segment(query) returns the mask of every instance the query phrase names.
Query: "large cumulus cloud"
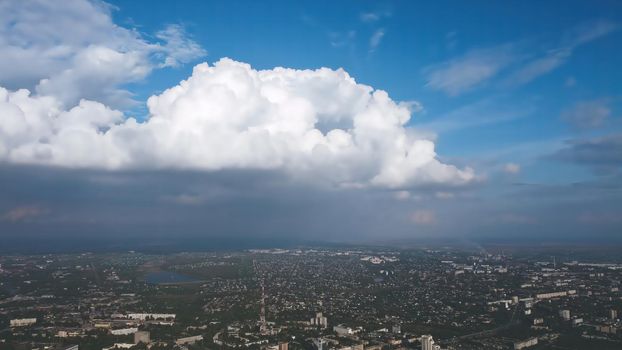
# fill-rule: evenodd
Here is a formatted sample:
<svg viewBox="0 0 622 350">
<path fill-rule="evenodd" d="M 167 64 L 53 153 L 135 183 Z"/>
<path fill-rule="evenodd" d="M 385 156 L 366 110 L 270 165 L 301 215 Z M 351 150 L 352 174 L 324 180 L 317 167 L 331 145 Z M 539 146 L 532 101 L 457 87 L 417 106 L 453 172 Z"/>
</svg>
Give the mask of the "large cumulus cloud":
<svg viewBox="0 0 622 350">
<path fill-rule="evenodd" d="M 110 169 L 145 168 L 173 168 L 210 170 L 235 169 L 280 169 L 295 177 L 318 179 L 343 186 L 374 186 L 402 188 L 423 184 L 464 184 L 474 179 L 473 171 L 442 163 L 437 158 L 432 141 L 418 138 L 407 124 L 411 116 L 408 103 L 395 102 L 384 92 L 358 83 L 342 69 L 299 70 L 280 68 L 259 71 L 244 63 L 223 59 L 211 66 L 206 63 L 195 66 L 192 77 L 148 100 L 150 116 L 146 122 L 138 122 L 98 102 L 83 100 L 75 107 L 64 111 L 61 101 L 52 96 L 30 95 L 27 90 L 12 91 L 0 89 L 0 113 L 4 116 L 0 121 L 0 158 L 9 162 Z"/>
<path fill-rule="evenodd" d="M 182 26 L 172 24 L 155 33 L 155 40 L 148 40 L 137 30 L 120 26 L 114 23 L 111 16 L 113 7 L 101 1 L 69 0 L 55 2 L 40 0 L 0 1 L 0 84 L 11 89 L 27 88 L 42 95 L 53 95 L 66 106 L 73 106 L 82 98 L 94 99 L 116 107 L 127 107 L 133 104 L 132 93 L 122 88 L 123 84 L 142 80 L 154 69 L 189 62 L 207 53 L 198 44 L 187 36 Z"/>
</svg>

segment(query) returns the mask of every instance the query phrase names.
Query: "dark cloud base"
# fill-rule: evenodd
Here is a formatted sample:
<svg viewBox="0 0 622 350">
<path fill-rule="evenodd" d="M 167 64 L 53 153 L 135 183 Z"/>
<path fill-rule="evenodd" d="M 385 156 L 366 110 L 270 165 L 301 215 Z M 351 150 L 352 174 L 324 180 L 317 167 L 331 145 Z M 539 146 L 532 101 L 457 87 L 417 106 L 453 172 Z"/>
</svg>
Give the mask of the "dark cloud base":
<svg viewBox="0 0 622 350">
<path fill-rule="evenodd" d="M 261 247 L 284 247 L 319 244 L 365 244 L 402 246 L 405 241 L 416 245 L 428 242 L 527 243 L 622 242 L 622 217 L 619 206 L 622 201 L 622 179 L 618 176 L 602 176 L 591 182 L 555 185 L 517 184 L 510 186 L 489 181 L 488 186 L 497 190 L 483 191 L 479 188 L 463 189 L 450 198 L 435 196 L 437 188 L 412 189 L 410 198 L 398 200 L 392 191 L 327 188 L 296 182 L 282 173 L 267 171 L 198 172 L 194 171 L 135 171 L 113 172 L 33 166 L 0 165 L 0 252 L 123 251 L 131 250 L 158 251 L 243 249 Z M 415 211 L 433 212 L 434 221 L 420 223 L 412 220 Z"/>
</svg>

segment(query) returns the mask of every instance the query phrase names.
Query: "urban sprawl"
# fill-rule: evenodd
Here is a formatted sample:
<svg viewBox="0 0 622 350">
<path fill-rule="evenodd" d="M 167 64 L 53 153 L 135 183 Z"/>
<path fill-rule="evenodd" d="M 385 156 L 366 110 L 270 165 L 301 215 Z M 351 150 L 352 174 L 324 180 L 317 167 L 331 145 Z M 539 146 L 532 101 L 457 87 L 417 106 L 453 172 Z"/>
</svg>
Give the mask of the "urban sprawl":
<svg viewBox="0 0 622 350">
<path fill-rule="evenodd" d="M 525 349 L 622 349 L 622 326 L 618 314 L 622 309 L 622 264 L 614 258 L 608 261 L 597 251 L 591 257 L 555 256 L 526 249 L 511 251 L 440 247 L 407 249 L 367 248 L 353 249 L 317 248 L 252 250 L 240 252 L 152 254 L 134 252 L 97 254 L 14 255 L 0 257 L 0 349 L 61 349 L 65 350 L 154 349 L 360 350 Z"/>
</svg>

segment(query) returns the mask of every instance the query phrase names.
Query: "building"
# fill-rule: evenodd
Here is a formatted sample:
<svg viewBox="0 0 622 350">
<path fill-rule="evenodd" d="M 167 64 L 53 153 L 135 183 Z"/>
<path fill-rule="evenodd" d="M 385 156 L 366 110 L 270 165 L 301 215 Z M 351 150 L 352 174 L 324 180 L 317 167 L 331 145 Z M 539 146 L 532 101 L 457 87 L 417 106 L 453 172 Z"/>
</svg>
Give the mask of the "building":
<svg viewBox="0 0 622 350">
<path fill-rule="evenodd" d="M 536 337 L 534 337 L 523 341 L 515 342 L 513 345 L 515 350 L 518 350 L 534 346 L 538 344 L 538 338 Z"/>
<path fill-rule="evenodd" d="M 316 315 L 316 317 L 310 319 L 310 324 L 314 326 L 318 326 L 322 328 L 327 328 L 328 324 L 327 318 L 323 316 L 324 315 L 320 312 L 319 311 Z"/>
<path fill-rule="evenodd" d="M 326 341 L 322 338 L 316 338 L 318 339 L 313 339 L 313 343 L 317 350 L 326 350 L 328 347 L 328 345 Z"/>
<path fill-rule="evenodd" d="M 559 311 L 559 315 L 561 316 L 563 320 L 567 321 L 570 320 L 570 310 L 564 309 Z"/>
<path fill-rule="evenodd" d="M 197 336 L 193 336 L 181 338 L 178 339 L 174 342 L 178 345 L 186 345 L 186 344 L 190 345 L 202 340 L 203 340 L 203 336 L 201 335 L 195 335 Z"/>
<path fill-rule="evenodd" d="M 24 318 L 22 319 L 14 319 L 10 320 L 10 327 L 23 327 L 32 325 L 36 323 L 38 319 L 34 318 Z"/>
<path fill-rule="evenodd" d="M 422 335 L 420 338 L 421 346 L 421 350 L 434 350 L 434 341 L 432 336 L 430 335 Z"/>
<path fill-rule="evenodd" d="M 82 329 L 78 328 L 74 329 L 68 330 L 59 330 L 57 333 L 56 337 L 63 338 L 72 337 L 76 337 L 80 336 L 84 333 Z"/>
<path fill-rule="evenodd" d="M 127 335 L 136 333 L 138 330 L 138 328 L 124 328 L 122 329 L 118 329 L 110 330 L 110 333 L 113 335 Z"/>
<path fill-rule="evenodd" d="M 609 318 L 612 320 L 616 320 L 618 316 L 618 314 L 617 310 L 613 309 L 610 309 L 612 310 L 609 310 Z"/>
<path fill-rule="evenodd" d="M 141 343 L 149 344 L 150 342 L 150 333 L 147 331 L 136 331 L 138 332 L 134 333 L 134 343 L 137 344 L 143 342 Z"/>
<path fill-rule="evenodd" d="M 281 342 L 281 343 L 273 345 L 268 346 L 267 349 L 268 350 L 288 350 L 288 342 Z"/>
<path fill-rule="evenodd" d="M 347 327 L 343 325 L 338 325 L 333 327 L 333 331 L 335 331 L 339 336 L 350 335 L 354 334 L 354 330 L 350 327 Z"/>
<path fill-rule="evenodd" d="M 102 348 L 102 350 L 106 350 L 121 349 L 129 349 L 135 346 L 135 344 L 125 343 L 114 343 L 112 346 L 108 347 Z"/>
<path fill-rule="evenodd" d="M 567 291 L 554 292 L 546 293 L 536 294 L 536 299 L 540 300 L 547 299 L 557 298 L 575 295 L 576 294 L 576 290 L 569 290 Z"/>
<path fill-rule="evenodd" d="M 169 314 L 149 313 L 131 313 L 127 315 L 127 318 L 131 319 L 144 321 L 147 320 L 173 320 L 176 318 L 176 314 Z"/>
</svg>

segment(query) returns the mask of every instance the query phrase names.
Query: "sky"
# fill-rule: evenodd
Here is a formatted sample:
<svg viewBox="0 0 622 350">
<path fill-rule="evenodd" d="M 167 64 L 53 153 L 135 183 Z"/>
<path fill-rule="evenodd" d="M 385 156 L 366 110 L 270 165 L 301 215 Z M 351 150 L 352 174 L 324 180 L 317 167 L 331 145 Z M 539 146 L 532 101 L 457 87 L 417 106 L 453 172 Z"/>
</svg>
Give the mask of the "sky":
<svg viewBox="0 0 622 350">
<path fill-rule="evenodd" d="M 0 236 L 8 240 L 65 242 L 111 240 L 211 242 L 222 238 L 234 242 L 395 242 L 433 239 L 466 241 L 621 242 L 622 236 L 622 5 L 617 1 L 526 2 L 522 1 L 439 1 L 424 3 L 405 1 L 184 1 L 0 1 Z"/>
</svg>

